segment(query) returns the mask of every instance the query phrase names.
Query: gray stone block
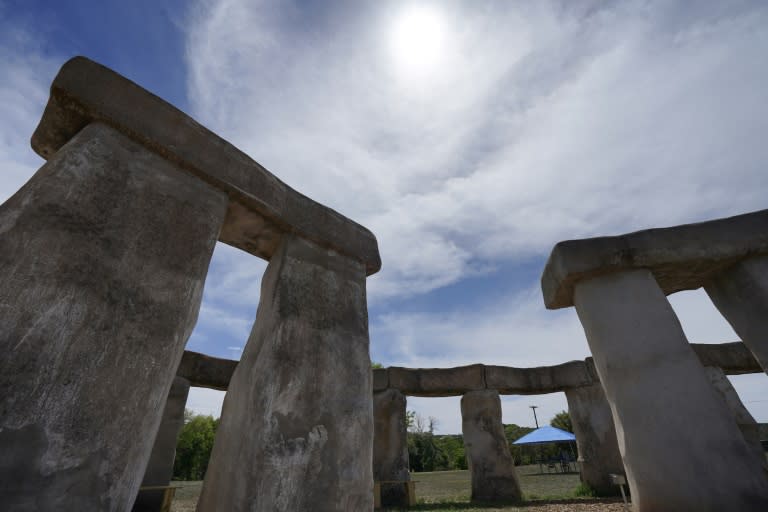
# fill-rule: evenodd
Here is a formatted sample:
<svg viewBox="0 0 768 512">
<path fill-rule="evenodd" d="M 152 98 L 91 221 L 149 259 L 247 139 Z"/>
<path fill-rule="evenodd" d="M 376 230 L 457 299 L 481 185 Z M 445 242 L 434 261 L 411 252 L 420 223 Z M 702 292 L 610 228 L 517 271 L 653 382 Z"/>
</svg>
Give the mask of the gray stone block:
<svg viewBox="0 0 768 512">
<path fill-rule="evenodd" d="M 292 189 L 248 156 L 171 105 L 115 72 L 84 57 L 75 57 L 63 65 L 52 84 L 50 98 L 41 121 L 32 138 L 33 149 L 44 158 L 49 158 L 73 137 L 83 127 L 94 121 L 101 121 L 229 195 L 227 219 L 221 230 L 220 240 L 262 258 L 269 259 L 284 233 L 291 233 L 364 262 L 368 275 L 377 272 L 381 265 L 376 239 L 369 230 Z"/>
<path fill-rule="evenodd" d="M 226 391 L 234 371 L 237 366 L 238 361 L 214 357 L 191 351 L 185 351 L 176 374 L 188 380 L 193 387 L 200 387 Z"/>
<path fill-rule="evenodd" d="M 389 367 L 389 387 L 397 389 L 410 396 L 437 397 L 461 395 L 468 391 L 485 389 L 485 369 L 483 365 L 478 364 L 451 368 L 429 369 L 420 368 L 414 369 L 395 367 Z"/>
<path fill-rule="evenodd" d="M 573 288 L 577 282 L 610 273 L 634 269 L 645 268 L 651 271 L 663 291 L 666 295 L 679 291 L 700 288 L 712 277 L 739 260 L 759 254 L 768 254 L 768 209 L 751 213 L 699 223 L 666 228 L 650 229 L 624 235 L 565 241 L 558 243 L 552 250 L 541 279 L 541 283 L 545 305 L 549 310 L 573 306 Z"/>
<path fill-rule="evenodd" d="M 284 237 L 281 246 L 272 257 L 262 281 L 261 297 L 255 323 L 241 360 L 234 373 L 224 403 L 221 419 L 198 507 L 198 512 L 229 511 L 272 512 L 315 512 L 373 510 L 372 448 L 373 442 L 372 384 L 370 365 L 364 266 L 354 260 L 296 237 Z"/>
<path fill-rule="evenodd" d="M 514 463 L 510 453 L 502 422 L 502 413 L 499 395 L 495 390 L 470 391 L 461 398 L 462 429 L 466 455 L 471 477 L 471 500 L 476 501 L 489 502 L 500 501 L 504 502 L 522 500 L 522 495 Z"/>
<path fill-rule="evenodd" d="M 570 388 L 589 385 L 593 382 L 583 361 L 573 361 L 553 366 L 527 368 L 519 368 L 495 366 L 485 366 L 486 382 L 488 389 L 494 389 L 503 394 L 542 394 L 562 391 Z"/>
<path fill-rule="evenodd" d="M 16 194 L 0 207 L 0 350 L 0 506 L 8 510 L 129 511 L 145 470 L 167 396 L 186 343 L 196 321 L 207 269 L 226 210 L 227 196 L 102 123 L 89 124 L 53 156 Z"/>
<path fill-rule="evenodd" d="M 374 481 L 381 482 L 381 504 L 385 507 L 408 507 L 408 497 L 405 485 L 397 482 L 405 482 L 410 480 L 406 422 L 406 398 L 401 392 L 393 389 L 389 389 L 373 394 L 374 427 L 373 466 Z"/>
</svg>

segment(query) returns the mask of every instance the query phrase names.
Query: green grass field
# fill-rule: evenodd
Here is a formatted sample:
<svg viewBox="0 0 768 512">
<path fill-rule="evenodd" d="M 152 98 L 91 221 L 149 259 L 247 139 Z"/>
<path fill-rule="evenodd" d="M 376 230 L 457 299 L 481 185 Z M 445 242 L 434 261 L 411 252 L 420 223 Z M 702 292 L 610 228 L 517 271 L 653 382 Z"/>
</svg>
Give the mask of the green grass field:
<svg viewBox="0 0 768 512">
<path fill-rule="evenodd" d="M 485 512 L 498 511 L 510 512 L 515 511 L 533 512 L 544 511 L 604 511 L 619 512 L 623 511 L 623 506 L 615 500 L 602 500 L 578 498 L 573 494 L 579 484 L 579 475 L 575 473 L 539 473 L 539 466 L 522 466 L 517 468 L 526 503 L 521 506 L 482 506 L 469 503 L 470 489 L 470 476 L 468 471 L 452 471 L 412 474 L 412 480 L 416 481 L 416 490 L 418 505 L 410 510 L 417 510 L 438 512 L 449 511 L 481 511 Z M 172 512 L 194 512 L 202 482 L 172 482 L 181 487 L 177 490 Z"/>
</svg>

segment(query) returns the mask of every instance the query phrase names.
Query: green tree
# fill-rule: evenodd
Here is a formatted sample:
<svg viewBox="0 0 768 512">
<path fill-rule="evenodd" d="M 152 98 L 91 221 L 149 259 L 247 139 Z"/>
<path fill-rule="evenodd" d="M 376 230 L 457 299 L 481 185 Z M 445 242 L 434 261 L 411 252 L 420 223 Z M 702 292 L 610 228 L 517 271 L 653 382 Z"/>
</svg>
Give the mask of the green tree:
<svg viewBox="0 0 768 512">
<path fill-rule="evenodd" d="M 218 421 L 211 416 L 196 415 L 191 411 L 185 409 L 185 423 L 180 433 L 177 444 L 173 475 L 174 479 L 181 480 L 202 480 L 206 472 L 212 449 Z"/>
<path fill-rule="evenodd" d="M 573 429 L 570 416 L 567 411 L 561 411 L 554 416 L 550 421 L 551 426 L 573 433 Z"/>
<path fill-rule="evenodd" d="M 533 463 L 537 456 L 537 454 L 523 446 L 515 445 L 512 443 L 525 435 L 533 431 L 535 429 L 528 427 L 522 427 L 515 424 L 504 425 L 505 434 L 510 450 L 510 452 L 514 460 L 517 465 Z"/>
</svg>

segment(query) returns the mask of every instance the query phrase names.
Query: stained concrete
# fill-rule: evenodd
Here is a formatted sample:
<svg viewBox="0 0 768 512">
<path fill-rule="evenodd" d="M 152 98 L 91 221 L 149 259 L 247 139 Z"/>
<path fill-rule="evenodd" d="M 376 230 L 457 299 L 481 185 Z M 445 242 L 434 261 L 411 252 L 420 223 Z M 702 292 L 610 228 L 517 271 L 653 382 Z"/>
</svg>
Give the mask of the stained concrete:
<svg viewBox="0 0 768 512">
<path fill-rule="evenodd" d="M 624 469 L 611 410 L 600 382 L 589 386 L 569 389 L 565 391 L 569 413 L 576 438 L 581 481 L 591 487 L 600 495 L 612 495 L 618 493 L 616 486 L 611 483 L 610 474 L 624 474 Z"/>
<path fill-rule="evenodd" d="M 232 375 L 239 361 L 214 357 L 191 351 L 185 351 L 177 371 L 177 375 L 188 380 L 193 387 L 200 387 L 224 391 L 228 388 Z"/>
<path fill-rule="evenodd" d="M 610 404 L 633 501 L 636 512 L 693 510 L 702 511 L 760 511 L 768 509 L 768 478 L 732 418 L 730 411 L 713 387 L 687 341 L 676 315 L 649 270 L 636 270 L 610 274 L 578 282 L 575 287 L 574 302 L 594 358 L 595 365 Z"/>
<path fill-rule="evenodd" d="M 495 366 L 485 366 L 486 384 L 488 389 L 494 389 L 503 394 L 541 394 L 561 391 L 575 387 L 590 385 L 592 380 L 583 361 L 571 361 L 559 365 L 528 368 L 519 368 Z"/>
<path fill-rule="evenodd" d="M 768 209 L 732 217 L 666 228 L 650 229 L 624 235 L 565 241 L 558 243 L 552 250 L 541 279 L 544 301 L 547 308 L 554 309 L 572 306 L 574 285 L 578 282 L 609 273 L 644 268 L 651 270 L 663 292 L 669 294 L 683 290 L 697 289 L 705 285 L 711 278 L 738 261 L 758 255 L 768 255 Z"/>
<path fill-rule="evenodd" d="M 164 408 L 162 419 L 153 446 L 149 461 L 140 487 L 149 487 L 168 486 L 172 478 L 176 447 L 179 434 L 184 424 L 184 412 L 190 386 L 190 381 L 181 377 L 176 377 L 173 382 Z M 164 494 L 163 490 L 144 490 L 139 492 L 133 507 L 132 512 L 161 512 Z"/>
<path fill-rule="evenodd" d="M 468 465 L 471 475 L 471 499 L 475 501 L 515 501 L 523 499 L 513 460 L 506 439 L 502 422 L 501 404 L 498 392 L 492 390 L 470 391 L 462 396 L 461 404 L 463 438 Z"/>
<path fill-rule="evenodd" d="M 410 396 L 459 396 L 478 387 L 484 381 L 483 389 L 496 389 L 501 394 L 524 395 L 558 392 L 599 382 L 599 378 L 590 368 L 590 357 L 583 361 L 572 361 L 552 366 L 524 368 L 478 365 L 438 369 L 416 369 L 393 367 L 395 375 L 394 386 L 390 386 L 389 368 L 372 369 L 373 391 L 382 391 L 406 383 L 405 389 L 399 390 Z M 238 362 L 209 356 L 185 350 L 177 374 L 190 380 L 192 386 L 210 388 L 225 391 Z M 762 369 L 746 346 L 740 342 L 716 344 L 690 344 L 704 366 L 718 366 L 728 375 L 762 373 Z M 447 380 L 451 381 L 443 387 L 440 383 Z M 435 371 L 435 376 L 422 376 Z M 426 387 L 422 387 L 422 382 L 427 383 Z"/>
<path fill-rule="evenodd" d="M 97 120 L 111 126 L 140 144 L 229 195 L 227 217 L 220 234 L 220 240 L 262 258 L 269 259 L 278 246 L 283 235 L 289 233 L 311 240 L 325 248 L 339 252 L 363 263 L 368 274 L 376 273 L 381 265 L 376 239 L 370 231 L 333 210 L 316 202 L 288 186 L 251 158 L 168 103 L 117 73 L 84 57 L 75 57 L 64 64 L 52 83 L 50 98 L 40 123 L 32 137 L 32 147 L 41 157 L 49 158 L 84 126 Z"/>
<path fill-rule="evenodd" d="M 285 236 L 281 246 L 272 257 L 262 281 L 261 297 L 255 324 L 226 396 L 211 459 L 198 506 L 200 512 L 226 511 L 239 512 L 363 511 L 373 509 L 372 445 L 373 436 L 372 391 L 365 286 L 366 267 L 361 263 L 298 238 Z"/>
<path fill-rule="evenodd" d="M 373 477 L 375 482 L 381 482 L 381 506 L 408 507 L 408 498 L 405 485 L 391 482 L 404 482 L 410 480 L 406 424 L 406 398 L 400 391 L 393 389 L 389 389 L 379 392 L 375 392 L 373 396 L 374 431 L 373 460 Z"/>
<path fill-rule="evenodd" d="M 709 344 L 698 344 L 692 343 L 691 346 L 704 367 L 713 366 L 721 368 L 726 375 L 735 375 L 755 373 L 761 373 L 763 370 L 758 362 L 744 343 L 740 342 L 733 342 L 729 343 Z"/>
<path fill-rule="evenodd" d="M 449 368 L 419 368 L 413 369 L 409 368 L 393 367 L 388 368 L 389 384 L 391 388 L 397 389 L 410 396 L 439 397 L 460 395 L 468 391 L 485 389 L 484 365 L 479 364 Z"/>
<path fill-rule="evenodd" d="M 227 196 L 102 124 L 88 124 L 0 208 L 0 360 L 0 502 L 7 511 L 79 510 L 128 511 L 138 491 L 161 418 L 164 404 L 186 342 L 196 322 L 206 271 L 226 212 Z"/>
<path fill-rule="evenodd" d="M 749 258 L 717 274 L 705 285 L 705 289 L 715 305 L 731 325 L 758 361 L 765 372 L 768 372 L 768 258 L 767 256 Z"/>
<path fill-rule="evenodd" d="M 713 386 L 723 399 L 730 410 L 735 421 L 742 433 L 745 440 L 753 449 L 758 458 L 762 461 L 765 467 L 766 457 L 760 439 L 759 427 L 751 413 L 746 409 L 730 381 L 721 369 L 716 367 L 706 367 L 705 371 Z"/>
</svg>

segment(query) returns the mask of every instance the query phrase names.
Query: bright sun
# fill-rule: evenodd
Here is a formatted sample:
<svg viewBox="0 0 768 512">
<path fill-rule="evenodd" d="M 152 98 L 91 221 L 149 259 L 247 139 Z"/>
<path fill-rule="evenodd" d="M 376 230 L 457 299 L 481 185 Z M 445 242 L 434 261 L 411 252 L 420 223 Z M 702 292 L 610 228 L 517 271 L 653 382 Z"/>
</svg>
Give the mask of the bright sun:
<svg viewBox="0 0 768 512">
<path fill-rule="evenodd" d="M 434 7 L 422 5 L 413 7 L 401 14 L 395 22 L 391 38 L 391 47 L 396 64 L 406 78 L 422 78 L 433 73 L 439 65 L 444 52 L 445 34 L 445 23 L 441 12 Z"/>
</svg>

